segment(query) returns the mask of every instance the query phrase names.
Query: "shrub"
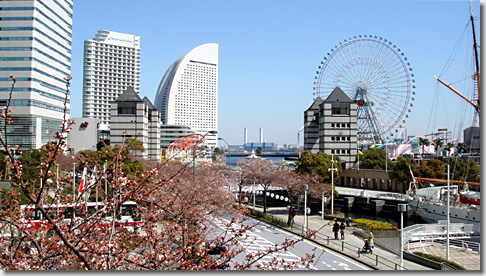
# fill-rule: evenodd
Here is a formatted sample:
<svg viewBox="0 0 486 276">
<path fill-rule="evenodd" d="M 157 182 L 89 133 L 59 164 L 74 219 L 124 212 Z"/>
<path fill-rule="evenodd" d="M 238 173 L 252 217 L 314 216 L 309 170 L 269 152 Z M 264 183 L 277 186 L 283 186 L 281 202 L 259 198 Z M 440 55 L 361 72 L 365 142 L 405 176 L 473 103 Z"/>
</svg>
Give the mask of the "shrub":
<svg viewBox="0 0 486 276">
<path fill-rule="evenodd" d="M 373 231 L 374 230 L 396 230 L 396 228 L 391 224 L 386 222 L 376 221 L 365 219 L 354 219 L 353 222 L 357 224 L 357 226 L 365 230 Z"/>
<path fill-rule="evenodd" d="M 454 262 L 443 258 L 438 256 L 433 255 L 420 252 L 413 252 L 413 254 L 417 255 L 436 262 L 440 263 L 444 262 L 459 270 L 466 270 L 464 267 Z"/>
<path fill-rule="evenodd" d="M 266 214 L 257 210 L 251 209 L 249 209 L 250 213 L 250 216 L 279 226 L 284 227 L 288 227 L 287 223 L 283 220 L 279 218 Z"/>
</svg>

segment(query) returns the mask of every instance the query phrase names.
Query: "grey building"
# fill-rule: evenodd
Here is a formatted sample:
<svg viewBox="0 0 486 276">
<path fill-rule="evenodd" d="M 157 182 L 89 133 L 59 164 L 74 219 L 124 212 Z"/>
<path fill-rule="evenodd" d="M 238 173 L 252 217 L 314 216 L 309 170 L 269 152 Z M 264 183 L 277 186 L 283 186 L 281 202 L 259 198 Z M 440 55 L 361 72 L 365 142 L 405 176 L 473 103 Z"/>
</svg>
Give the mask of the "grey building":
<svg viewBox="0 0 486 276">
<path fill-rule="evenodd" d="M 472 126 L 463 130 L 464 143 L 465 143 L 468 149 L 468 152 L 473 153 L 480 153 L 480 127 L 476 127 Z"/>
<path fill-rule="evenodd" d="M 304 112 L 304 150 L 308 150 L 314 153 L 320 151 L 330 155 L 334 155 L 339 156 L 343 164 L 343 168 L 352 168 L 354 164 L 357 152 L 357 104 L 352 100 L 337 86 L 325 101 L 319 97 L 315 100 L 311 107 Z"/>
<path fill-rule="evenodd" d="M 72 130 L 68 134 L 68 139 L 72 154 L 75 154 L 83 150 L 88 150 L 97 151 L 97 143 L 99 142 L 100 138 L 99 126 L 100 120 L 96 118 L 72 118 L 76 122 L 71 126 Z"/>
<path fill-rule="evenodd" d="M 110 110 L 110 144 L 113 146 L 118 145 L 122 146 L 125 142 L 127 138 L 132 138 L 141 142 L 145 150 L 144 152 L 136 151 L 131 152 L 133 155 L 151 159 L 160 159 L 160 116 L 158 111 L 146 97 L 142 100 L 137 94 L 132 87 L 128 87 L 116 100 L 111 103 Z"/>
</svg>

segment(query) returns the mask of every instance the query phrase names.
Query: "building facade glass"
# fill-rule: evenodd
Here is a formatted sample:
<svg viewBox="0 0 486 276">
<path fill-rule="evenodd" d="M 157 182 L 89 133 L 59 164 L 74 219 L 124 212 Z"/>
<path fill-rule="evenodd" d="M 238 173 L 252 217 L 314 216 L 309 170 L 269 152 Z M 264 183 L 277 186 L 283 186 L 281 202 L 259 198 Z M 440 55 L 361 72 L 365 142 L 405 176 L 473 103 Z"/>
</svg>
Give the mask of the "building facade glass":
<svg viewBox="0 0 486 276">
<path fill-rule="evenodd" d="M 155 100 L 155 107 L 159 110 L 163 124 L 172 125 L 182 125 L 189 126 L 196 134 L 207 135 L 205 144 L 211 148 L 216 148 L 218 139 L 217 134 L 208 134 L 209 131 L 217 130 L 218 102 L 218 44 L 214 43 L 207 43 L 199 46 L 185 54 L 175 61 L 169 68 L 165 74 L 159 86 Z"/>
<path fill-rule="evenodd" d="M 65 109 L 67 119 L 70 111 L 69 95 L 66 95 L 66 79 L 71 73 L 71 52 L 72 30 L 73 0 L 38 0 L 20 1 L 0 1 L 0 106 L 3 107 L 9 104 L 12 111 L 12 124 L 7 124 L 7 134 L 3 133 L 4 120 L 0 121 L 2 135 L 7 138 L 7 142 L 13 145 L 18 145 L 22 151 L 32 148 L 39 148 L 52 139 L 53 135 L 60 130 Z M 9 100 L 12 83 L 11 75 L 17 79 L 10 102 Z"/>
</svg>

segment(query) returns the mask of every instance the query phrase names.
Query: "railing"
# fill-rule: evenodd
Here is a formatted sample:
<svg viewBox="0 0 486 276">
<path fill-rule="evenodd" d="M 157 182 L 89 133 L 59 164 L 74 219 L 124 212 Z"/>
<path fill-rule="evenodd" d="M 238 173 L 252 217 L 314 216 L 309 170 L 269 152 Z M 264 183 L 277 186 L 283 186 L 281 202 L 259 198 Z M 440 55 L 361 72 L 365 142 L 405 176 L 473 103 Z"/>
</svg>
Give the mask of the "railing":
<svg viewBox="0 0 486 276">
<path fill-rule="evenodd" d="M 368 197 L 372 198 L 389 200 L 406 201 L 407 199 L 407 195 L 397 193 L 393 193 L 377 191 L 372 190 L 356 189 L 351 190 L 349 189 L 339 189 L 338 187 L 338 191 L 340 195 L 343 195 L 359 197 Z"/>
<path fill-rule="evenodd" d="M 480 253 L 480 243 L 475 242 L 471 241 L 462 240 L 454 239 L 450 239 L 449 242 L 450 245 L 460 248 L 465 251 L 469 250 Z M 431 241 L 434 245 L 434 243 L 438 243 L 439 245 L 446 246 L 447 242 L 446 240 L 442 239 L 435 239 Z"/>
<path fill-rule="evenodd" d="M 379 269 L 383 269 L 383 267 L 393 270 L 406 270 L 406 267 L 400 267 L 400 264 L 385 257 L 379 255 L 374 252 L 373 254 L 365 253 L 362 249 L 362 247 L 359 247 L 354 244 L 348 243 L 342 240 L 337 240 L 330 236 L 320 233 L 319 230 L 313 234 L 311 238 L 317 242 L 319 242 L 333 249 L 333 250 L 340 251 L 352 257 L 357 257 L 355 258 L 360 259 L 364 262 L 373 267 L 383 266 Z M 292 229 L 301 231 L 301 233 L 304 233 L 304 225 L 295 223 L 292 225 Z"/>
<path fill-rule="evenodd" d="M 442 237 L 447 236 L 447 225 L 441 223 L 439 224 L 417 224 L 404 228 L 403 239 L 404 244 L 415 241 L 433 240 Z M 449 223 L 449 237 L 457 239 L 471 236 L 473 233 L 473 224 L 455 223 Z"/>
</svg>

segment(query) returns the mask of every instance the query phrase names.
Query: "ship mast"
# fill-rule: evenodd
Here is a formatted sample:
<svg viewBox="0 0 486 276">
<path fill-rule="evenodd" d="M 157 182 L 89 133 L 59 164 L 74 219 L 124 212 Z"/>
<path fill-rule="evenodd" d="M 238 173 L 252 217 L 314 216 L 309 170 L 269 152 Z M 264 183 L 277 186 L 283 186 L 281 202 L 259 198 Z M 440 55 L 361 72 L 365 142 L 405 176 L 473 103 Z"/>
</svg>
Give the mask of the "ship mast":
<svg viewBox="0 0 486 276">
<path fill-rule="evenodd" d="M 479 60 L 478 53 L 477 49 L 478 47 L 476 39 L 475 29 L 473 13 L 472 5 L 472 1 L 470 0 L 470 11 L 471 15 L 470 17 L 472 29 L 473 39 L 474 43 L 473 47 L 475 55 L 476 76 L 475 81 L 476 79 L 477 85 L 477 98 L 476 100 L 478 108 L 478 117 L 480 114 L 479 115 L 480 101 L 480 73 Z"/>
<path fill-rule="evenodd" d="M 472 30 L 474 45 L 473 45 L 475 57 L 475 67 L 476 71 L 474 80 L 477 87 L 477 91 L 475 91 L 472 101 L 468 99 L 463 95 L 459 92 L 443 81 L 440 78 L 436 77 L 437 80 L 469 103 L 473 106 L 478 116 L 480 123 L 480 73 L 479 60 L 477 48 L 478 48 L 475 31 L 474 19 L 472 7 L 472 1 L 470 0 L 470 12 L 471 14 L 470 18 L 471 22 Z"/>
</svg>

